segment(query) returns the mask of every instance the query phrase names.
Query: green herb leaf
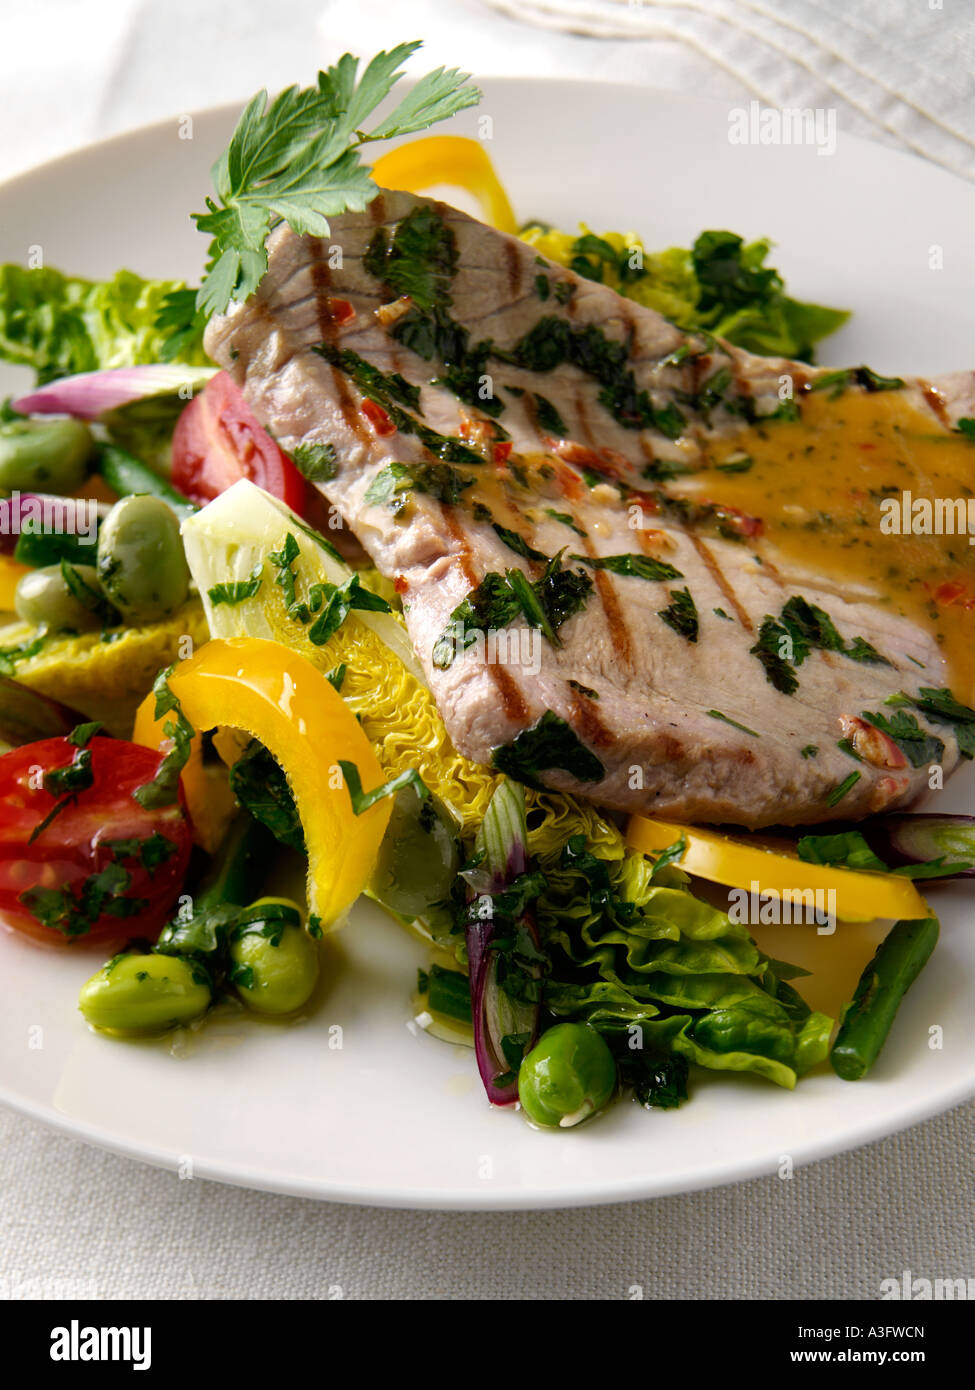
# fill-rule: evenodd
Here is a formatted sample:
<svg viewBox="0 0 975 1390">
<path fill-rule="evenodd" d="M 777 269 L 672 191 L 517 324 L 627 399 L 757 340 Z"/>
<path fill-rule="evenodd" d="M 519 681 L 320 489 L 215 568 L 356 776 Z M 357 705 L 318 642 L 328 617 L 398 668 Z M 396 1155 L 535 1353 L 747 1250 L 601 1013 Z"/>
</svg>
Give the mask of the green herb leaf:
<svg viewBox="0 0 975 1390">
<path fill-rule="evenodd" d="M 313 482 L 331 481 L 337 474 L 337 459 L 335 447 L 329 443 L 308 442 L 297 446 L 291 455 L 292 461 L 305 478 Z"/>
<path fill-rule="evenodd" d="M 256 595 L 262 585 L 263 563 L 259 561 L 248 580 L 219 583 L 208 589 L 208 597 L 213 605 L 225 604 L 229 606 L 235 606 Z"/>
<path fill-rule="evenodd" d="M 494 749 L 491 758 L 492 765 L 499 771 L 527 785 L 541 789 L 536 774 L 549 770 L 563 770 L 581 782 L 596 782 L 604 776 L 605 768 L 599 759 L 580 740 L 572 728 L 551 710 L 546 710 L 534 725 L 518 734 L 512 742 Z"/>
<path fill-rule="evenodd" d="M 343 774 L 354 812 L 357 816 L 362 814 L 383 798 L 393 795 L 405 786 L 412 786 L 420 800 L 426 800 L 431 794 L 416 769 L 408 769 L 381 786 L 367 793 L 363 792 L 356 763 L 339 759 L 338 764 Z"/>
<path fill-rule="evenodd" d="M 154 717 L 157 721 L 168 713 L 175 713 L 175 720 L 167 720 L 163 726 L 164 735 L 173 740 L 173 747 L 165 754 L 153 779 L 134 790 L 133 796 L 145 809 L 158 809 L 175 803 L 178 799 L 179 776 L 189 757 L 195 730 L 183 712 L 179 701 L 167 684 L 174 667 L 170 666 L 158 674 L 152 688 L 155 698 Z"/>
<path fill-rule="evenodd" d="M 664 609 L 658 611 L 658 616 L 670 627 L 689 642 L 694 643 L 698 640 L 699 630 L 699 619 L 695 603 L 687 588 L 669 591 L 670 604 Z"/>
<path fill-rule="evenodd" d="M 346 53 L 309 88 L 290 87 L 269 102 L 266 91 L 259 92 L 243 111 L 228 147 L 212 169 L 217 199 L 206 198 L 207 212 L 192 214 L 198 228 L 211 236 L 207 272 L 195 302 L 200 311 L 224 312 L 231 299 L 245 300 L 258 286 L 267 268 L 266 238 L 274 222 L 285 220 L 297 234 L 328 235 L 328 218 L 345 210 L 361 211 L 376 193 L 376 186 L 359 160 L 358 149 L 363 143 L 419 130 L 476 102 L 481 94 L 467 84 L 467 74 L 441 68 L 427 75 L 397 107 L 368 134 L 361 129 L 367 118 L 385 99 L 402 75 L 401 65 L 417 50 L 419 43 L 405 43 L 374 57 L 359 77 L 359 60 Z"/>
<path fill-rule="evenodd" d="M 623 554 L 595 557 L 574 554 L 570 557 L 594 569 L 605 570 L 620 575 L 656 582 L 683 577 L 682 573 L 670 564 L 639 554 Z"/>
</svg>

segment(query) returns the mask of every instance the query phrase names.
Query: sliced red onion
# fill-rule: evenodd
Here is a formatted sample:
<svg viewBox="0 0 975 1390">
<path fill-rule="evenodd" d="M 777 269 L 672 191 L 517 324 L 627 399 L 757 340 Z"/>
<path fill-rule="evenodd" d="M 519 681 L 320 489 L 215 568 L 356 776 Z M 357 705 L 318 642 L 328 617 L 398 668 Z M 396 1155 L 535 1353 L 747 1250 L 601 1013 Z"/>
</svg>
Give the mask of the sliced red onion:
<svg viewBox="0 0 975 1390">
<path fill-rule="evenodd" d="M 513 1034 L 528 1034 L 527 1052 L 538 1037 L 540 1005 L 511 999 L 498 984 L 498 955 L 491 947 L 499 926 L 493 910 L 493 895 L 502 891 L 528 869 L 527 831 L 523 791 L 519 786 L 505 781 L 494 793 L 475 845 L 485 856 L 476 870 L 465 875 L 472 894 L 466 936 L 470 978 L 475 1051 L 479 1072 L 490 1102 L 499 1105 L 513 1104 L 518 1098 L 517 1076 L 502 1085 L 498 1081 L 510 1070 L 501 1045 L 503 1037 Z M 526 911 L 519 920 L 529 930 L 537 947 L 539 940 L 533 916 Z M 510 929 L 507 920 L 501 930 Z"/>
<path fill-rule="evenodd" d="M 194 395 L 219 369 L 170 364 L 149 364 L 77 374 L 47 384 L 13 402 L 13 409 L 22 414 L 63 414 L 86 420 L 94 420 L 111 410 L 133 401 L 159 395 L 174 395 L 186 387 Z"/>
<path fill-rule="evenodd" d="M 883 816 L 864 824 L 863 833 L 873 851 L 893 869 L 924 865 L 943 859 L 948 864 L 956 862 L 961 866 L 955 873 L 938 875 L 938 882 L 951 878 L 975 877 L 975 817 L 957 814 L 916 813 Z"/>
</svg>

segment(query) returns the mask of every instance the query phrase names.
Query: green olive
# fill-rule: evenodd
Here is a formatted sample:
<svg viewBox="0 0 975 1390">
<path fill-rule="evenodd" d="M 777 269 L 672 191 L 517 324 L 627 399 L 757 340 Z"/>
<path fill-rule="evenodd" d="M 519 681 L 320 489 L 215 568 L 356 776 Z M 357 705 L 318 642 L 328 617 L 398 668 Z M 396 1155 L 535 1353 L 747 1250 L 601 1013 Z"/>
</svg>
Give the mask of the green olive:
<svg viewBox="0 0 975 1390">
<path fill-rule="evenodd" d="M 184 959 L 156 954 L 127 954 L 116 957 L 87 981 L 80 993 L 79 1006 L 87 1021 L 97 1028 L 120 1033 L 135 1035 L 158 1033 L 190 1022 L 202 1015 L 211 1003 L 211 991 L 198 969 Z"/>
<path fill-rule="evenodd" d="M 518 1078 L 519 1100 L 528 1119 L 541 1126 L 571 1127 L 606 1106 L 616 1086 L 616 1064 L 607 1044 L 596 1030 L 584 1023 L 563 1023 L 550 1028 L 522 1061 Z"/>
<path fill-rule="evenodd" d="M 293 1013 L 308 1001 L 317 983 L 319 972 L 319 947 L 303 928 L 299 906 L 290 900 L 279 898 L 263 898 L 253 904 L 233 933 L 229 952 L 233 963 L 230 977 L 242 1001 L 255 1012 L 270 1015 L 283 1015 Z"/>
<path fill-rule="evenodd" d="M 97 572 L 93 567 L 79 564 L 70 566 L 80 583 L 80 592 L 91 591 L 91 606 L 83 602 L 69 589 L 60 566 L 51 566 L 29 571 L 21 577 L 16 586 L 14 601 L 16 612 L 23 621 L 57 631 L 85 632 L 99 628 L 104 623 L 104 610 L 99 611 L 99 602 L 102 598 Z"/>
<path fill-rule="evenodd" d="M 92 435 L 85 424 L 77 420 L 17 419 L 0 424 L 0 489 L 65 494 L 75 491 L 87 477 L 94 446 Z"/>
<path fill-rule="evenodd" d="M 432 797 L 421 800 L 413 786 L 407 785 L 396 794 L 389 822 L 368 887 L 369 893 L 390 910 L 404 917 L 414 918 L 425 913 L 432 904 L 447 898 L 460 865 L 458 849 L 453 827 L 439 803 Z"/>
<path fill-rule="evenodd" d="M 116 503 L 100 527 L 97 552 L 98 573 L 105 593 L 126 619 L 135 623 L 155 622 L 169 616 L 188 598 L 189 573 L 176 515 L 166 502 L 147 494 L 127 496 Z"/>
</svg>

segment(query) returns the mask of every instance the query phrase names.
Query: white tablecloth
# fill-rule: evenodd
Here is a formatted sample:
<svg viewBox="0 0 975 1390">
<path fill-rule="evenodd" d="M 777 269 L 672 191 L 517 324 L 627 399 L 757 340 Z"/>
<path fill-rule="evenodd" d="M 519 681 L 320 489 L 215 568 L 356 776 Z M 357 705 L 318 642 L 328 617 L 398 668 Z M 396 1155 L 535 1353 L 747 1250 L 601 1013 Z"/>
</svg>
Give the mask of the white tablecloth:
<svg viewBox="0 0 975 1390">
<path fill-rule="evenodd" d="M 862 1150 L 798 1170 L 790 1181 L 772 1177 L 704 1193 L 586 1211 L 481 1215 L 409 1213 L 328 1206 L 192 1181 L 96 1151 L 11 1113 L 0 1111 L 0 1297 L 329 1298 L 602 1298 L 703 1296 L 721 1298 L 877 1298 L 881 1280 L 909 1270 L 927 1277 L 975 1277 L 971 1152 L 975 1107 L 970 1105 Z M 125 127 L 308 79 L 315 63 L 349 49 L 366 54 L 407 37 L 426 36 L 423 66 L 445 63 L 488 73 L 583 75 L 685 88 L 725 99 L 838 108 L 844 128 L 904 146 L 975 178 L 975 19 L 961 19 L 961 0 L 861 0 L 703 0 L 671 5 L 621 0 L 574 0 L 576 29 L 616 36 L 597 38 L 522 24 L 474 0 L 278 0 L 271 6 L 251 0 L 39 0 L 20 6 L 8 1 L 0 10 L 0 178 Z M 552 25 L 555 0 L 528 0 L 521 9 Z"/>
</svg>

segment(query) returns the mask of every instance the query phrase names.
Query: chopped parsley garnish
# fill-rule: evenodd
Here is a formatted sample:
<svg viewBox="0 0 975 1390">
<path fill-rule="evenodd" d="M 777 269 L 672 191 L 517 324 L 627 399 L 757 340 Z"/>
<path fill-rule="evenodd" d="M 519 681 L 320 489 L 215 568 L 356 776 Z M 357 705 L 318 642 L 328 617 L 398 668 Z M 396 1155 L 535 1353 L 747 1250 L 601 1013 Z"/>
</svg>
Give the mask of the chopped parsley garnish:
<svg viewBox="0 0 975 1390">
<path fill-rule="evenodd" d="M 885 703 L 889 705 L 911 705 L 933 722 L 951 727 L 958 745 L 960 755 L 967 760 L 975 757 L 975 710 L 961 704 L 947 688 L 920 687 L 919 696 L 911 697 L 901 694 L 889 697 Z"/>
<path fill-rule="evenodd" d="M 149 906 L 146 899 L 124 897 L 125 891 L 131 883 L 131 875 L 115 862 L 83 880 L 76 894 L 70 885 L 57 888 L 35 887 L 20 893 L 17 899 L 38 922 L 69 937 L 85 935 L 103 914 L 123 919 L 137 916 Z"/>
<path fill-rule="evenodd" d="M 170 712 L 175 715 L 175 720 L 167 720 L 162 727 L 164 735 L 173 741 L 173 747 L 165 754 L 153 779 L 134 790 L 133 796 L 145 809 L 157 809 L 174 804 L 178 798 L 179 776 L 189 757 L 195 730 L 183 712 L 180 702 L 167 684 L 174 667 L 170 666 L 157 675 L 152 688 L 155 698 L 154 717 L 157 721 Z"/>
<path fill-rule="evenodd" d="M 135 859 L 152 874 L 155 869 L 168 861 L 176 853 L 177 845 L 160 832 L 156 831 L 144 838 L 132 837 L 127 839 L 107 840 L 101 842 L 104 847 L 109 850 L 115 862 L 123 862 L 129 859 Z"/>
<path fill-rule="evenodd" d="M 367 793 L 363 792 L 356 763 L 339 759 L 338 764 L 342 771 L 354 812 L 357 816 L 362 814 L 383 798 L 393 795 L 406 786 L 412 786 L 421 802 L 429 798 L 430 792 L 415 769 L 406 770 L 379 787 Z"/>
<path fill-rule="evenodd" d="M 496 523 L 492 523 L 494 531 L 506 546 L 515 553 L 522 557 L 530 560 L 548 562 L 550 558 L 545 553 L 531 547 L 521 535 Z"/>
<path fill-rule="evenodd" d="M 541 789 L 536 775 L 547 770 L 562 770 L 582 782 L 595 782 L 603 777 L 605 769 L 598 757 L 582 744 L 572 728 L 551 710 L 547 710 L 534 725 L 518 734 L 512 742 L 494 749 L 491 758 L 492 766 L 497 770 L 527 785 Z"/>
<path fill-rule="evenodd" d="M 858 870 L 888 872 L 888 867 L 872 850 L 860 831 L 849 831 L 830 835 L 808 835 L 799 839 L 797 849 L 799 859 L 804 862 L 821 865 L 840 866 Z"/>
<path fill-rule="evenodd" d="M 537 422 L 540 428 L 548 434 L 560 438 L 564 438 L 569 430 L 555 406 L 544 396 L 534 393 L 534 398 Z"/>
<path fill-rule="evenodd" d="M 827 806 L 834 807 L 842 800 L 861 778 L 861 772 L 853 771 L 839 784 L 831 791 L 827 798 Z"/>
<path fill-rule="evenodd" d="M 414 208 L 400 221 L 390 241 L 385 228 L 377 229 L 363 259 L 363 266 L 389 289 L 391 298 L 408 296 L 420 310 L 427 312 L 451 304 L 449 288 L 457 267 L 457 249 L 454 234 L 433 207 L 423 204 Z"/>
<path fill-rule="evenodd" d="M 816 379 L 808 388 L 812 391 L 830 390 L 832 399 L 838 397 L 847 389 L 853 386 L 860 386 L 870 393 L 904 388 L 904 379 L 897 377 L 883 377 L 865 365 L 859 367 L 828 372 Z"/>
<path fill-rule="evenodd" d="M 801 757 L 806 760 L 817 757 L 819 750 L 818 745 L 812 744 L 806 744 L 800 751 Z"/>
<path fill-rule="evenodd" d="M 689 590 L 686 588 L 682 590 L 671 590 L 668 595 L 671 601 L 665 609 L 658 611 L 658 616 L 670 627 L 682 637 L 693 644 L 697 641 L 699 633 L 699 620 L 696 606 Z"/>
<path fill-rule="evenodd" d="M 758 641 L 751 651 L 763 663 L 768 681 L 784 693 L 791 695 L 798 686 L 798 679 L 788 667 L 800 667 L 814 649 L 837 652 L 859 663 L 890 666 L 890 662 L 862 637 L 857 637 L 847 646 L 828 613 L 796 594 L 783 605 L 779 621 L 767 614 L 760 628 Z"/>
<path fill-rule="evenodd" d="M 472 485 L 473 479 L 466 478 L 447 464 L 441 463 L 432 464 L 392 462 L 384 467 L 371 482 L 364 496 L 364 502 L 374 505 L 387 504 L 396 516 L 403 512 L 409 500 L 407 494 L 412 491 L 429 495 L 448 505 L 457 505 L 462 490 Z"/>
<path fill-rule="evenodd" d="M 348 349 L 340 350 L 327 342 L 315 346 L 312 350 L 350 377 L 360 392 L 384 410 L 392 423 L 402 434 L 415 436 L 437 458 L 448 463 L 465 463 L 479 465 L 484 461 L 482 455 L 457 438 L 439 434 L 402 407 L 419 410 L 419 388 L 413 386 L 398 373 L 384 374 L 358 354 Z"/>
<path fill-rule="evenodd" d="M 940 762 L 944 755 L 945 745 L 939 738 L 920 727 L 917 718 L 903 710 L 898 710 L 890 717 L 865 711 L 861 712 L 861 717 L 872 726 L 888 736 L 908 759 L 912 766 L 920 767 L 933 762 Z"/>
<path fill-rule="evenodd" d="M 538 298 L 544 301 L 548 299 L 551 292 L 551 288 L 549 280 L 545 274 L 540 274 L 535 277 L 534 282 L 535 290 Z"/>
<path fill-rule="evenodd" d="M 717 710 L 712 709 L 705 712 L 711 717 L 723 722 L 746 734 L 756 738 L 761 738 L 760 734 Z"/>
<path fill-rule="evenodd" d="M 71 594 L 85 609 L 94 614 L 105 627 L 117 626 L 121 620 L 119 612 L 105 597 L 102 591 L 89 585 L 76 568 L 66 560 L 62 559 L 60 563 L 60 571 L 66 587 Z"/>
<path fill-rule="evenodd" d="M 477 641 L 480 633 L 505 627 L 521 613 L 530 626 L 538 628 L 553 646 L 562 646 L 557 629 L 583 607 L 592 590 L 592 580 L 582 572 L 562 568 L 561 552 L 548 562 L 542 578 L 533 582 L 520 570 L 508 570 L 504 576 L 490 571 L 451 613 L 449 625 L 435 642 L 432 655 L 433 664 L 439 669 L 447 669 L 456 657 Z"/>
<path fill-rule="evenodd" d="M 585 539 L 588 533 L 578 526 L 571 515 L 571 514 L 559 512 L 551 508 L 545 508 L 545 514 L 551 518 L 567 526 L 576 534 Z"/>
<path fill-rule="evenodd" d="M 632 577 L 654 582 L 669 580 L 683 577 L 682 573 L 670 564 L 639 554 L 623 554 L 595 557 L 574 554 L 570 557 L 594 569 L 605 570 L 621 576 Z"/>
<path fill-rule="evenodd" d="M 759 629 L 756 643 L 750 649 L 750 654 L 756 656 L 765 671 L 767 681 L 783 694 L 792 695 L 798 687 L 799 682 L 790 664 L 780 653 L 783 639 L 789 640 L 789 634 L 772 616 L 766 615 Z"/>
<path fill-rule="evenodd" d="M 601 385 L 598 400 L 623 428 L 640 429 L 654 428 L 673 440 L 680 436 L 687 421 L 672 403 L 660 410 L 655 408 L 647 390 L 638 390 L 634 373 L 627 365 L 629 353 L 627 343 L 609 338 L 596 324 L 575 329 L 567 320 L 550 315 L 540 318 L 518 342 L 510 355 L 519 367 L 538 372 L 549 372 L 567 361 Z"/>
<path fill-rule="evenodd" d="M 337 665 L 326 673 L 326 678 L 336 691 L 337 693 L 341 692 L 347 670 L 347 666 L 344 662 Z"/>
<path fill-rule="evenodd" d="M 322 482 L 332 480 L 337 474 L 337 457 L 335 447 L 329 443 L 311 443 L 300 444 L 293 452 L 291 457 L 296 466 L 306 479 L 313 482 Z"/>
<path fill-rule="evenodd" d="M 101 721 L 92 721 L 75 726 L 66 737 L 68 742 L 78 748 L 85 748 L 102 727 Z"/>
<path fill-rule="evenodd" d="M 716 607 L 712 610 L 715 615 L 724 620 L 729 621 L 734 621 L 725 611 L 722 607 Z"/>
<path fill-rule="evenodd" d="M 208 597 L 213 605 L 225 604 L 229 606 L 235 606 L 256 595 L 262 585 L 263 563 L 259 561 L 248 580 L 219 583 L 208 589 Z"/>
<path fill-rule="evenodd" d="M 239 802 L 257 821 L 266 826 L 281 843 L 301 852 L 305 851 L 305 838 L 294 799 L 284 771 L 264 745 L 253 739 L 242 756 L 231 766 L 229 780 L 231 790 Z"/>
<path fill-rule="evenodd" d="M 739 474 L 747 472 L 752 468 L 754 461 L 751 457 L 746 457 L 731 459 L 722 463 L 715 464 L 716 470 L 728 474 Z"/>
<path fill-rule="evenodd" d="M 573 679 L 569 679 L 567 683 L 574 690 L 585 697 L 591 700 L 598 701 L 600 697 L 598 692 Z"/>
<path fill-rule="evenodd" d="M 320 613 L 308 631 L 308 638 L 315 645 L 322 646 L 327 643 L 353 610 L 390 613 L 390 606 L 385 599 L 362 587 L 359 575 L 354 573 L 340 586 L 324 583 L 314 585 L 309 596 L 309 609 L 314 613 L 324 603 Z"/>
<path fill-rule="evenodd" d="M 975 442 L 975 418 L 969 417 L 963 417 L 958 419 L 954 432 L 962 434 L 966 438 Z"/>
</svg>

